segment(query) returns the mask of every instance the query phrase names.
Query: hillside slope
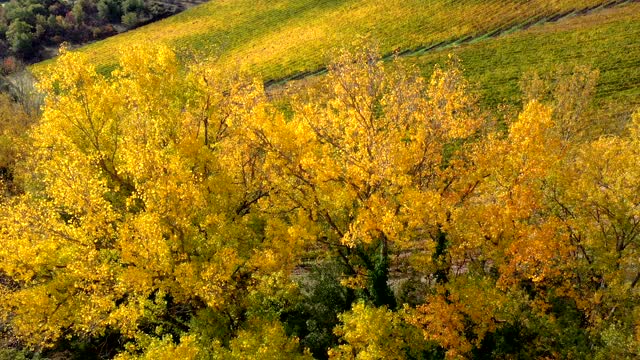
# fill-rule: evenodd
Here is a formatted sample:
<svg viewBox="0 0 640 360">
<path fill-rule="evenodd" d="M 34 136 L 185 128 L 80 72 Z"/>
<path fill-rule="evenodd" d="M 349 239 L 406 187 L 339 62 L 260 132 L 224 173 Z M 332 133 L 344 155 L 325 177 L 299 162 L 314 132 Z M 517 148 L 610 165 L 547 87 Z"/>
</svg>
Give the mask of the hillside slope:
<svg viewBox="0 0 640 360">
<path fill-rule="evenodd" d="M 271 1 L 221 0 L 199 5 L 175 16 L 82 48 L 105 74 L 115 66 L 118 53 L 137 43 L 164 43 L 175 49 L 186 62 L 194 56 L 215 59 L 216 65 L 232 71 L 240 69 L 263 78 L 268 85 L 275 85 L 321 73 L 327 60 L 336 49 L 353 45 L 362 34 L 379 43 L 381 53 L 388 58 L 399 56 L 406 62 L 412 63 L 429 73 L 435 63 L 442 63 L 449 53 L 455 53 L 462 59 L 472 82 L 478 84 L 482 101 L 491 106 L 501 103 L 519 104 L 519 80 L 524 74 L 533 70 L 548 74 L 560 64 L 565 66 L 586 65 L 602 71 L 596 95 L 601 116 L 620 124 L 640 102 L 640 44 L 634 40 L 640 38 L 640 2 L 632 0 L 582 0 L 530 1 L 525 5 L 519 1 L 422 1 L 284 0 Z M 41 71 L 44 65 L 37 65 L 35 71 Z"/>
<path fill-rule="evenodd" d="M 543 75 L 551 73 L 561 68 L 565 70 L 578 66 L 587 66 L 601 71 L 595 95 L 599 116 L 615 122 L 614 127 L 622 124 L 636 107 L 640 105 L 640 24 L 640 3 L 634 3 L 568 18 L 558 22 L 537 26 L 493 39 L 412 55 L 408 54 L 402 61 L 416 65 L 426 73 L 430 71 L 435 63 L 443 63 L 451 52 L 461 58 L 466 69 L 465 75 L 474 83 L 478 84 L 482 101 L 490 107 L 501 103 L 517 103 L 520 99 L 519 81 L 523 75 L 535 71 Z"/>
<path fill-rule="evenodd" d="M 536 0 L 524 2 L 515 0 L 503 1 L 493 0 L 489 1 L 467 0 L 462 1 L 382 0 L 359 1 L 355 0 L 218 0 L 206 3 L 164 20 L 87 46 L 82 49 L 105 71 L 113 67 L 119 49 L 138 43 L 161 43 L 170 45 L 186 58 L 194 53 L 207 57 L 216 57 L 220 66 L 227 68 L 241 67 L 266 79 L 278 79 L 321 67 L 332 49 L 348 46 L 359 36 L 366 34 L 380 43 L 381 51 L 387 53 L 470 37 L 477 37 L 497 30 L 547 19 L 566 13 L 621 2 L 609 0 Z"/>
</svg>

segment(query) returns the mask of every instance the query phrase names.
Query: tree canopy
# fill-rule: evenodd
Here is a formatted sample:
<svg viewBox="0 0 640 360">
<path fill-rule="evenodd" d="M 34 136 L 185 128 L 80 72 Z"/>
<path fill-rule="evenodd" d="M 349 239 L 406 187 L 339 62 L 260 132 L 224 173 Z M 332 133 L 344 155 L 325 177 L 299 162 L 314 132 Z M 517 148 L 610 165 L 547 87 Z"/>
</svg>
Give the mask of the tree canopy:
<svg viewBox="0 0 640 360">
<path fill-rule="evenodd" d="M 260 81 L 217 72 L 215 65 L 204 62 L 183 70 L 170 49 L 140 47 L 122 54 L 118 69 L 105 78 L 80 54 L 64 51 L 51 73 L 38 84 L 46 96 L 41 116 L 25 140 L 0 151 L 19 160 L 3 162 L 14 190 L 3 194 L 0 215 L 0 305 L 5 338 L 12 338 L 28 354 L 67 351 L 97 358 L 264 359 L 317 358 L 376 359 L 632 357 L 640 355 L 639 258 L 640 202 L 640 116 L 634 116 L 624 134 L 599 136 L 586 113 L 598 72 L 582 67 L 548 87 L 533 82 L 523 88 L 526 104 L 516 117 L 497 122 L 479 109 L 455 57 L 424 79 L 415 69 L 382 63 L 371 49 L 337 55 L 323 81 L 282 101 L 266 93 Z M 0 119 L 10 119 L 11 112 L 0 106 Z"/>
</svg>

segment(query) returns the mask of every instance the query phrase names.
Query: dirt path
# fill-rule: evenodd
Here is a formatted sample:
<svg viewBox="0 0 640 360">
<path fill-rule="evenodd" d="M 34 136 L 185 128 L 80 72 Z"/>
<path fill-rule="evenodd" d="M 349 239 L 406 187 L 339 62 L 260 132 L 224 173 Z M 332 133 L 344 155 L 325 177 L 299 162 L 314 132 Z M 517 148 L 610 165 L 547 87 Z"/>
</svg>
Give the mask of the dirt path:
<svg viewBox="0 0 640 360">
<path fill-rule="evenodd" d="M 610 0 L 599 5 L 572 10 L 548 16 L 536 16 L 524 22 L 515 25 L 498 28 L 483 34 L 473 36 L 471 35 L 460 38 L 443 41 L 441 42 L 409 49 L 400 50 L 400 49 L 382 56 L 382 60 L 387 61 L 397 57 L 403 57 L 420 55 L 445 49 L 455 46 L 477 42 L 524 30 L 534 26 L 557 22 L 575 16 L 581 16 L 630 3 L 640 2 L 640 0 Z M 265 87 L 268 88 L 283 85 L 290 81 L 299 80 L 314 76 L 325 74 L 327 70 L 326 66 L 318 69 L 299 73 L 283 78 L 269 80 L 265 82 Z"/>
</svg>

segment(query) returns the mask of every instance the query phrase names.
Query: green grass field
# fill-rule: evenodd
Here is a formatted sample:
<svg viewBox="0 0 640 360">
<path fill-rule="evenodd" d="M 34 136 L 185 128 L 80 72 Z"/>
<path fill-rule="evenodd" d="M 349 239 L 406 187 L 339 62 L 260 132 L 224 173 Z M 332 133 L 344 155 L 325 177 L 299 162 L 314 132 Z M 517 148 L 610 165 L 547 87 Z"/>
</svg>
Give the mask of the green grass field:
<svg viewBox="0 0 640 360">
<path fill-rule="evenodd" d="M 463 62 L 466 76 L 474 83 L 478 84 L 482 102 L 492 107 L 500 103 L 518 104 L 520 98 L 519 81 L 526 72 L 536 71 L 541 74 L 549 73 L 560 67 L 570 68 L 576 65 L 587 65 L 601 71 L 596 94 L 596 104 L 602 114 L 609 113 L 607 117 L 622 118 L 627 117 L 634 108 L 640 106 L 640 3 L 634 3 L 581 16 L 572 17 L 558 22 L 532 27 L 526 30 L 493 39 L 489 39 L 456 47 L 452 47 L 420 55 L 403 57 L 401 61 L 416 65 L 428 74 L 435 63 L 443 63 L 450 52 L 456 54 Z"/>
</svg>

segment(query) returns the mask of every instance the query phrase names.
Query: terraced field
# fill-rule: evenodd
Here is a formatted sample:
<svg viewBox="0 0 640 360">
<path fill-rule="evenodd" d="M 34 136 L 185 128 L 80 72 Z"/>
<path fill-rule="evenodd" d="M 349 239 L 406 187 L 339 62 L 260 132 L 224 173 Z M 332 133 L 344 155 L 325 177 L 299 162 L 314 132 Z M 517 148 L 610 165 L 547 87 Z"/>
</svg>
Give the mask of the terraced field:
<svg viewBox="0 0 640 360">
<path fill-rule="evenodd" d="M 180 14 L 135 30 L 86 46 L 83 50 L 106 72 L 114 66 L 119 48 L 137 43 L 162 43 L 170 45 L 187 58 L 193 51 L 205 56 L 218 58 L 219 67 L 232 68 L 241 67 L 266 79 L 281 79 L 292 75 L 322 67 L 332 49 L 351 44 L 359 35 L 366 34 L 379 42 L 382 52 L 389 53 L 463 39 L 476 38 L 524 24 L 539 22 L 554 16 L 619 2 L 611 0 L 533 0 L 525 2 L 518 0 L 436 0 L 432 1 L 412 0 L 215 0 L 192 8 Z"/>
</svg>

